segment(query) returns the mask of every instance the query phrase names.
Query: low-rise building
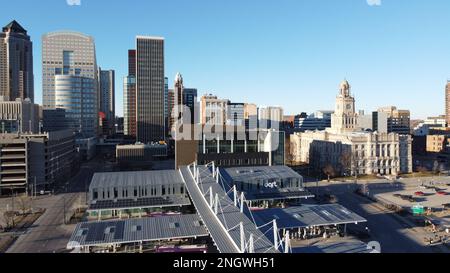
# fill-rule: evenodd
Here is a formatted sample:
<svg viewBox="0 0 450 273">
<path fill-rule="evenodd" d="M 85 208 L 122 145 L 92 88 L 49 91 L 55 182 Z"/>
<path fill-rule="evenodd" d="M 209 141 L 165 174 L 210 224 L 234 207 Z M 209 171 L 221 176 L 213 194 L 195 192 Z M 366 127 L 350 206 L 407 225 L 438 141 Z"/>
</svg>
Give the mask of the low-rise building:
<svg viewBox="0 0 450 273">
<path fill-rule="evenodd" d="M 99 218 L 124 217 L 132 215 L 137 215 L 148 214 L 156 212 L 165 212 L 178 210 L 182 207 L 191 205 L 188 194 L 180 172 L 175 170 L 163 170 L 161 171 L 118 172 L 100 173 L 94 174 L 89 189 L 89 205 L 88 212 L 90 217 Z"/>
<path fill-rule="evenodd" d="M 440 153 L 445 151 L 447 147 L 448 143 L 448 137 L 450 136 L 444 135 L 427 135 L 426 139 L 427 139 L 426 147 L 426 151 L 428 152 L 435 153 Z"/>
<path fill-rule="evenodd" d="M 294 123 L 294 128 L 298 131 L 305 131 L 312 130 L 310 131 L 319 130 L 324 130 L 327 128 L 331 127 L 331 115 L 335 112 L 333 111 L 317 111 L 317 112 L 308 116 L 305 112 L 300 115 L 296 115 Z"/>
<path fill-rule="evenodd" d="M 303 177 L 287 166 L 254 166 L 252 167 L 239 167 L 220 169 L 220 173 L 224 177 L 227 184 L 230 188 L 236 187 L 236 191 L 244 193 L 247 204 L 251 207 L 270 207 L 277 204 L 284 204 L 291 201 L 298 201 L 301 199 L 306 199 L 314 196 L 303 188 Z"/>
<path fill-rule="evenodd" d="M 210 130 L 205 128 L 199 134 L 188 139 L 180 139 L 175 142 L 176 150 L 175 160 L 177 169 L 181 166 L 186 166 L 195 162 L 202 165 L 214 162 L 219 166 L 223 167 L 242 166 L 259 166 L 264 165 L 269 166 L 285 164 L 285 134 L 283 131 L 267 130 L 245 130 L 244 127 L 235 131 L 236 126 L 231 126 Z"/>
<path fill-rule="evenodd" d="M 116 150 L 116 159 L 118 163 L 124 162 L 135 161 L 152 161 L 156 157 L 163 157 L 167 156 L 167 151 L 168 149 L 167 144 L 155 143 L 149 144 L 135 143 L 137 144 L 125 145 L 117 145 Z"/>
<path fill-rule="evenodd" d="M 51 189 L 54 184 L 64 181 L 69 178 L 77 168 L 76 160 L 76 152 L 74 136 L 73 132 L 66 130 L 67 131 L 52 132 L 41 134 L 2 134 L 0 137 L 0 191 L 4 192 L 8 192 L 12 190 L 26 191 L 30 191 Z"/>
</svg>

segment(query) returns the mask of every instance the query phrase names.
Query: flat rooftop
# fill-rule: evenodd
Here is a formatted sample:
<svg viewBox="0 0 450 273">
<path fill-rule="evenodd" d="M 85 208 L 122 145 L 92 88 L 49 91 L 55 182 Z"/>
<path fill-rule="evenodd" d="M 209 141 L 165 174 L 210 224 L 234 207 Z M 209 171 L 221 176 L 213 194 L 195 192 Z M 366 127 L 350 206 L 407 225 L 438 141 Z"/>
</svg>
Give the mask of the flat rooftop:
<svg viewBox="0 0 450 273">
<path fill-rule="evenodd" d="M 241 167 L 225 168 L 224 170 L 226 174 L 234 181 L 264 180 L 275 179 L 281 179 L 298 178 L 301 182 L 303 179 L 303 177 L 290 168 L 286 166 L 256 166 L 254 167 Z"/>
<path fill-rule="evenodd" d="M 161 170 L 157 171 L 147 171 L 125 172 L 117 172 L 95 173 L 93 177 L 90 185 L 90 189 L 97 188 L 126 187 L 125 186 L 153 185 L 172 184 L 184 184 L 179 172 L 175 170 Z"/>
<path fill-rule="evenodd" d="M 106 246 L 114 244 L 119 244 L 144 242 L 203 237 L 210 236 L 198 215 L 194 214 L 188 215 L 179 215 L 155 217 L 108 221 L 78 223 L 67 245 L 68 250 L 81 246 Z"/>
<path fill-rule="evenodd" d="M 296 207 L 267 209 L 258 211 L 253 211 L 253 214 L 258 225 L 262 225 L 271 221 L 276 220 L 279 229 L 302 228 L 311 227 L 337 225 L 344 224 L 353 224 L 367 222 L 367 220 L 360 216 L 350 211 L 344 207 L 338 204 L 328 204 L 326 205 L 305 205 Z"/>
</svg>

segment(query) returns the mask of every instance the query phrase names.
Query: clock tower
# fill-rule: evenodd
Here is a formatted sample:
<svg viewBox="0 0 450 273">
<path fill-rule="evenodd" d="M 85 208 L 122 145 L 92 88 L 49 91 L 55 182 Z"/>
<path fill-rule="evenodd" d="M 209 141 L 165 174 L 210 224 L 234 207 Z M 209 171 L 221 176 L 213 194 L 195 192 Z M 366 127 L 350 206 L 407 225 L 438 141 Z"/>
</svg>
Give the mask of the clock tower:
<svg viewBox="0 0 450 273">
<path fill-rule="evenodd" d="M 357 114 L 355 110 L 355 99 L 350 95 L 351 87 L 346 79 L 340 85 L 340 91 L 336 99 L 335 113 L 332 116 L 332 130 L 337 133 L 350 132 L 354 131 L 358 128 L 357 123 Z"/>
</svg>

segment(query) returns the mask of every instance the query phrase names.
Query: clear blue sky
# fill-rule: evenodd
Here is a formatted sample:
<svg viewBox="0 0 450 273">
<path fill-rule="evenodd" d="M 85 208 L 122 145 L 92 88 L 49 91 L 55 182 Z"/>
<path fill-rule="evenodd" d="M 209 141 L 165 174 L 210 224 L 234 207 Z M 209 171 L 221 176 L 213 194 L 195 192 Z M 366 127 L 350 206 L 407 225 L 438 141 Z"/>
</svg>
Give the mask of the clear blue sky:
<svg viewBox="0 0 450 273">
<path fill-rule="evenodd" d="M 122 115 L 122 79 L 127 73 L 127 50 L 134 47 L 136 35 L 151 35 L 166 37 L 166 73 L 172 85 L 174 76 L 178 71 L 183 74 L 186 86 L 199 88 L 200 94 L 213 93 L 236 102 L 251 102 L 261 105 L 282 105 L 288 114 L 313 111 L 319 109 L 332 109 L 340 81 L 347 77 L 357 98 L 357 109 L 373 110 L 380 106 L 394 105 L 411 110 L 414 119 L 444 113 L 444 87 L 450 75 L 450 43 L 449 26 L 450 0 L 382 0 L 381 6 L 369 6 L 366 0 L 134 0 L 81 0 L 81 6 L 69 6 L 65 0 L 15 0 L 1 2 L 0 22 L 3 26 L 13 19 L 18 20 L 29 32 L 34 42 L 35 80 L 36 101 L 42 102 L 41 72 L 41 36 L 45 33 L 58 30 L 75 30 L 94 36 L 96 42 L 97 62 L 103 69 L 116 69 L 116 93 L 118 114 Z"/>
</svg>

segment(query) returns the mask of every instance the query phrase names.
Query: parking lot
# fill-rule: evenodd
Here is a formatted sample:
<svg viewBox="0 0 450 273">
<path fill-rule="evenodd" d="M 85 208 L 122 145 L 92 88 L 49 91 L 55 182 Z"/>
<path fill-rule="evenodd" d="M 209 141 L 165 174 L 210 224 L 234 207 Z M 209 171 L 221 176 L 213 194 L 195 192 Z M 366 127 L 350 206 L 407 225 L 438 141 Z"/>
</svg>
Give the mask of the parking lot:
<svg viewBox="0 0 450 273">
<path fill-rule="evenodd" d="M 450 179 L 447 177 L 435 177 L 437 178 L 417 179 L 410 179 L 400 180 L 394 183 L 387 183 L 367 184 L 366 189 L 368 195 L 384 203 L 391 203 L 406 209 L 410 209 L 414 206 L 419 205 L 425 207 L 426 209 L 430 208 L 434 211 L 439 211 L 444 209 L 444 205 L 448 205 L 450 202 Z"/>
</svg>

